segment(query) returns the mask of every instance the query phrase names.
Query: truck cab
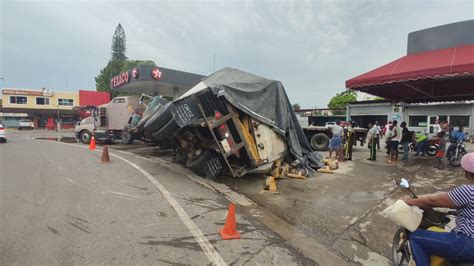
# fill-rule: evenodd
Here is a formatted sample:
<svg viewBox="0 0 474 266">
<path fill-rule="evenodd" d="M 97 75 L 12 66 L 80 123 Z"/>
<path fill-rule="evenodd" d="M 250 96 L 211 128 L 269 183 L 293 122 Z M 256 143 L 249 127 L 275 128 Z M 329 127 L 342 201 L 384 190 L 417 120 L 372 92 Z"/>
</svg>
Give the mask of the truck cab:
<svg viewBox="0 0 474 266">
<path fill-rule="evenodd" d="M 136 112 L 142 112 L 146 107 L 140 103 L 138 96 L 120 96 L 114 98 L 108 103 L 97 107 L 92 113 L 90 117 L 85 118 L 76 125 L 75 130 L 76 139 L 86 144 L 90 143 L 92 136 L 97 140 L 110 141 L 120 139 L 121 133 L 124 128 L 129 122 L 132 115 Z"/>
</svg>

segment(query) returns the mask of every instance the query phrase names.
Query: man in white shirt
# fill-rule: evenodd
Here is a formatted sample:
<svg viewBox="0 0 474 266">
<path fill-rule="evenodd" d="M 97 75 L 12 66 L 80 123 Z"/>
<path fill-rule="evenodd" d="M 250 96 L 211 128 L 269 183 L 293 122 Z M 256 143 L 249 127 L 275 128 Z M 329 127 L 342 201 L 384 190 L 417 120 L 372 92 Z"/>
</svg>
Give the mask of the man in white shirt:
<svg viewBox="0 0 474 266">
<path fill-rule="evenodd" d="M 340 158 L 342 137 L 344 133 L 344 129 L 340 126 L 340 121 L 336 121 L 336 125 L 330 126 L 331 131 L 332 135 L 330 142 L 329 153 L 329 159 L 333 158 L 332 157 L 332 153 L 334 150 L 335 154 L 335 159 L 340 160 L 339 156 Z"/>
<path fill-rule="evenodd" d="M 392 135 L 389 139 L 390 151 L 390 157 L 388 161 L 389 163 L 394 162 L 398 160 L 398 148 L 401 138 L 401 132 L 399 127 L 398 126 L 398 121 L 394 120 L 392 123 Z"/>
</svg>

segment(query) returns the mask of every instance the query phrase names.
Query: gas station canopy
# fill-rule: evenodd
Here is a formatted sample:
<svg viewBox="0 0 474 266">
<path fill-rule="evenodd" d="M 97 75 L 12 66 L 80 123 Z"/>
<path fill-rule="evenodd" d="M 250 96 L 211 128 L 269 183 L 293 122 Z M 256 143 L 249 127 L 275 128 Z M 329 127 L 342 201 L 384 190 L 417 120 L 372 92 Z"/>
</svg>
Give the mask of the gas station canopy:
<svg viewBox="0 0 474 266">
<path fill-rule="evenodd" d="M 396 101 L 411 102 L 430 102 L 474 100 L 474 44 L 435 50 L 407 55 L 385 65 L 346 81 L 346 88 L 368 93 L 377 96 Z"/>
<path fill-rule="evenodd" d="M 159 95 L 164 96 L 171 97 L 175 99 L 200 82 L 204 76 L 196 74 L 160 67 L 154 67 L 150 65 L 140 65 L 136 67 L 120 74 L 112 78 L 110 82 L 110 88 L 115 91 L 137 94 Z"/>
</svg>

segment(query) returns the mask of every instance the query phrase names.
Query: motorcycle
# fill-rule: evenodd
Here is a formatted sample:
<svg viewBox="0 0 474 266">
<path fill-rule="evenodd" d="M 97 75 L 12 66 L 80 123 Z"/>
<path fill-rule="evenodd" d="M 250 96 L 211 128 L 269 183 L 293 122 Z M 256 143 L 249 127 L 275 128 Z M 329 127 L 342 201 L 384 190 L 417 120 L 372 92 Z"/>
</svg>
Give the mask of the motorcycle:
<svg viewBox="0 0 474 266">
<path fill-rule="evenodd" d="M 465 148 L 464 140 L 460 140 L 462 141 L 452 141 L 450 145 L 446 154 L 446 156 L 451 166 L 457 167 L 461 165 L 460 164 L 462 158 L 467 152 Z"/>
<path fill-rule="evenodd" d="M 428 154 L 430 156 L 435 156 L 439 145 L 434 141 L 429 140 L 426 144 L 426 154 Z M 416 152 L 418 144 L 417 142 L 410 142 L 409 145 L 409 151 Z M 401 142 L 398 147 L 398 150 L 400 154 L 403 154 L 403 145 Z"/>
<path fill-rule="evenodd" d="M 395 234 L 392 243 L 392 255 L 393 265 L 414 265 L 413 255 L 411 250 L 409 237 L 411 232 L 407 229 L 403 227 L 400 227 Z M 434 231 L 445 231 L 449 230 L 449 223 L 456 218 L 456 210 L 441 211 L 437 208 L 428 211 L 424 210 L 421 222 L 418 227 L 418 229 L 424 229 Z M 433 256 L 431 258 L 431 265 L 474 266 L 472 263 L 466 263 L 456 264 L 447 262 L 444 258 Z M 402 178 L 394 180 L 398 186 L 410 192 L 413 198 L 417 198 L 417 195 L 410 189 L 410 185 L 407 179 Z"/>
</svg>

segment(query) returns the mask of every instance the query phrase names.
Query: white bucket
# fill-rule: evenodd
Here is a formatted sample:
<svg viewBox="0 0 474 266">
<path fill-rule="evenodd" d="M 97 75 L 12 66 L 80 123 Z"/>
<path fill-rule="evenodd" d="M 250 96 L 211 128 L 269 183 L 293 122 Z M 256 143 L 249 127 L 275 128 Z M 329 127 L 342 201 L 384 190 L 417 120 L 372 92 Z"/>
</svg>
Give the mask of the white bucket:
<svg viewBox="0 0 474 266">
<path fill-rule="evenodd" d="M 422 219 L 423 211 L 419 208 L 415 206 L 410 206 L 402 200 L 397 200 L 394 204 L 388 207 L 380 213 L 385 217 L 390 219 L 398 225 L 402 226 L 412 232 L 416 230 L 420 224 Z"/>
</svg>

